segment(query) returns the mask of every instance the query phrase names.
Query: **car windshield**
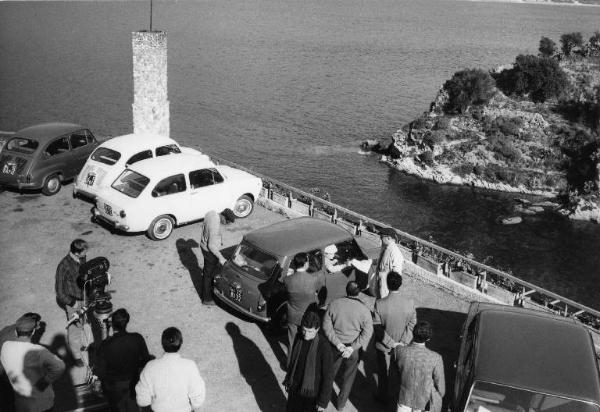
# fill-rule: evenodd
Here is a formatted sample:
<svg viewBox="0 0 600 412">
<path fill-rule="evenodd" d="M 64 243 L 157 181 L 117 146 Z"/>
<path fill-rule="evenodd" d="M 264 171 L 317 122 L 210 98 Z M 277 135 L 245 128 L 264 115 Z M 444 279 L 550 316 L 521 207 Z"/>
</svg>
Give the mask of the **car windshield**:
<svg viewBox="0 0 600 412">
<path fill-rule="evenodd" d="M 32 154 L 37 149 L 39 145 L 38 141 L 26 138 L 20 137 L 15 137 L 7 143 L 6 150 L 9 150 L 26 154 Z"/>
<path fill-rule="evenodd" d="M 599 412 L 600 408 L 598 406 L 581 401 L 506 386 L 486 382 L 476 381 L 473 387 L 466 409 L 467 412 Z"/>
<path fill-rule="evenodd" d="M 120 159 L 121 155 L 120 153 L 114 150 L 103 147 L 99 147 L 92 153 L 91 158 L 92 160 L 100 162 L 109 165 L 113 165 Z"/>
<path fill-rule="evenodd" d="M 120 192 L 125 194 L 133 198 L 137 198 L 144 189 L 149 183 L 149 179 L 146 177 L 134 171 L 127 169 L 122 172 L 120 176 L 116 179 L 112 185 L 112 187 Z"/>
<path fill-rule="evenodd" d="M 269 279 L 278 260 L 273 256 L 263 252 L 246 243 L 241 243 L 236 249 L 231 259 L 233 263 L 244 270 L 248 273 L 261 279 Z"/>
</svg>

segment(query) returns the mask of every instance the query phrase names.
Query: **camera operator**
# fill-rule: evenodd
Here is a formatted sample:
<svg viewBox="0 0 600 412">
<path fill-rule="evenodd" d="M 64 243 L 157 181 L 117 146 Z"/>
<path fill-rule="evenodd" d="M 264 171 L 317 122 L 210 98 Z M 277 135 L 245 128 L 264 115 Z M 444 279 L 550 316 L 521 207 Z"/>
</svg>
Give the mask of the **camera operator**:
<svg viewBox="0 0 600 412">
<path fill-rule="evenodd" d="M 60 262 L 56 271 L 56 277 L 55 288 L 57 301 L 60 307 L 65 310 L 68 321 L 77 316 L 81 315 L 84 297 L 83 292 L 83 286 L 78 281 L 79 271 L 79 267 L 85 263 L 88 246 L 87 242 L 82 239 L 75 239 L 70 246 L 70 251 Z M 68 326 L 67 333 L 68 343 L 75 361 L 75 365 L 79 367 L 85 366 L 80 356 L 82 356 L 81 352 L 83 337 L 83 322 L 79 321 Z"/>
</svg>

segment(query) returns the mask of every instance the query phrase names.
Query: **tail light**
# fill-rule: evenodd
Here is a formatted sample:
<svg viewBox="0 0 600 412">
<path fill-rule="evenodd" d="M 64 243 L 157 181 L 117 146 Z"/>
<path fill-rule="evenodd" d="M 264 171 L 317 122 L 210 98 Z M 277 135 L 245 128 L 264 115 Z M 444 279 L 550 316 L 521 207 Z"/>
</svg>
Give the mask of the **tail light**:
<svg viewBox="0 0 600 412">
<path fill-rule="evenodd" d="M 119 214 L 119 215 L 121 218 L 125 218 L 126 216 L 126 214 L 124 210 L 121 210 Z"/>
</svg>

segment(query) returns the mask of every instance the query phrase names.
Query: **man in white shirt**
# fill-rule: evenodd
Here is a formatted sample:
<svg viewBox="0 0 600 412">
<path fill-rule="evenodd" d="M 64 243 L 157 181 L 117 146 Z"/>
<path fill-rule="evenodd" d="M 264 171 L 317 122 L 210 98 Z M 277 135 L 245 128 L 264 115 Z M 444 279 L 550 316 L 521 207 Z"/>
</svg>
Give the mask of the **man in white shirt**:
<svg viewBox="0 0 600 412">
<path fill-rule="evenodd" d="M 198 412 L 205 399 L 206 391 L 204 381 L 200 375 L 196 363 L 192 360 L 183 358 L 178 352 L 183 342 L 182 334 L 176 327 L 169 327 L 162 332 L 161 343 L 165 353 L 160 359 L 152 360 L 146 364 L 140 375 L 140 379 L 135 388 L 136 394 L 136 400 L 139 406 L 144 408 L 150 406 L 153 412 Z"/>
<path fill-rule="evenodd" d="M 379 260 L 377 271 L 377 276 L 376 289 L 373 295 L 379 298 L 385 298 L 390 293 L 387 285 L 387 274 L 391 271 L 402 274 L 404 259 L 402 254 L 396 242 L 397 233 L 393 228 L 382 228 L 380 233 L 382 244 L 382 249 Z"/>
<path fill-rule="evenodd" d="M 3 343 L 0 352 L 0 361 L 15 392 L 15 405 L 16 411 L 30 411 L 39 412 L 52 410 L 54 403 L 54 394 L 51 384 L 61 376 L 65 369 L 65 363 L 41 345 L 30 342 L 36 328 L 36 320 L 31 318 L 23 317 L 16 322 L 16 340 Z"/>
</svg>

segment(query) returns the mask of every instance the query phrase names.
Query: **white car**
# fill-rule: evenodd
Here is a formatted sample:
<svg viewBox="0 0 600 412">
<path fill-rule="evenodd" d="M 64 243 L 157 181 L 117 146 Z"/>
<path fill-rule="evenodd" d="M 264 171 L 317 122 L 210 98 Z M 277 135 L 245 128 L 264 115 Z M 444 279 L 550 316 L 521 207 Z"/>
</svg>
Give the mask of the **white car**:
<svg viewBox="0 0 600 412">
<path fill-rule="evenodd" d="M 206 213 L 211 210 L 219 212 L 229 207 L 240 219 L 251 214 L 262 187 L 262 180 L 246 172 L 228 166 L 218 165 L 197 155 L 181 154 L 176 156 L 159 157 L 140 161 L 122 171 L 111 186 L 99 192 L 93 212 L 96 219 L 104 221 L 116 229 L 127 232 L 139 232 L 146 231 L 148 236 L 154 240 L 166 239 L 173 231 L 174 226 L 203 219 Z"/>
<path fill-rule="evenodd" d="M 143 133 L 145 134 L 130 134 L 112 138 L 99 145 L 89 157 L 75 180 L 73 192 L 75 196 L 79 195 L 94 199 L 101 189 L 108 187 L 123 170 L 127 166 L 145 159 L 167 155 L 184 153 L 200 155 L 209 160 L 207 156 L 192 148 L 180 146 L 176 141 L 170 138 L 153 134 Z"/>
</svg>

